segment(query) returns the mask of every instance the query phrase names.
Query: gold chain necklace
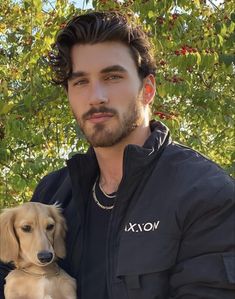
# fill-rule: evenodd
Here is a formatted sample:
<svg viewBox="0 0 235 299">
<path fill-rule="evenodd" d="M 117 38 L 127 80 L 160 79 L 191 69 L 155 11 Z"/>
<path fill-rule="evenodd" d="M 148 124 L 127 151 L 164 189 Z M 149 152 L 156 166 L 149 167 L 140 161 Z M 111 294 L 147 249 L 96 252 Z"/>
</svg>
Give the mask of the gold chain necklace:
<svg viewBox="0 0 235 299">
<path fill-rule="evenodd" d="M 103 189 L 100 184 L 99 182 L 99 187 L 103 194 L 108 198 L 115 198 L 116 196 L 116 194 L 112 195 L 107 194 Z"/>
<path fill-rule="evenodd" d="M 95 190 L 96 186 L 96 185 L 98 178 L 97 179 L 94 184 L 92 190 L 93 198 L 97 205 L 101 208 L 105 210 L 108 210 L 113 209 L 114 205 L 110 206 L 105 206 L 100 203 L 97 198 Z M 112 198 L 116 197 L 116 195 L 115 195 L 110 198 Z M 103 192 L 102 188 L 101 191 Z M 106 193 L 103 194 L 106 195 Z"/>
</svg>

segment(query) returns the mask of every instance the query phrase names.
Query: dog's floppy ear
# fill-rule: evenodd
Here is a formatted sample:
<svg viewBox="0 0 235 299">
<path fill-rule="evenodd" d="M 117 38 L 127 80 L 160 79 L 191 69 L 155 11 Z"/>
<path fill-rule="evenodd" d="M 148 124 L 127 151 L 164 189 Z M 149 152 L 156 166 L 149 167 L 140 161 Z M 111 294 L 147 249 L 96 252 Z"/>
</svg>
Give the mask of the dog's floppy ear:
<svg viewBox="0 0 235 299">
<path fill-rule="evenodd" d="M 58 207 L 54 205 L 50 207 L 53 219 L 54 217 L 55 223 L 54 243 L 54 249 L 56 256 L 60 258 L 64 258 L 66 254 L 65 243 L 65 236 L 67 228 L 65 220 L 61 213 L 61 209 Z"/>
<path fill-rule="evenodd" d="M 18 259 L 19 251 L 19 245 L 15 234 L 14 225 L 15 214 L 16 212 L 15 208 L 10 208 L 12 209 L 5 209 L 0 215 L 0 259 L 4 262 L 8 262 L 15 261 Z"/>
</svg>

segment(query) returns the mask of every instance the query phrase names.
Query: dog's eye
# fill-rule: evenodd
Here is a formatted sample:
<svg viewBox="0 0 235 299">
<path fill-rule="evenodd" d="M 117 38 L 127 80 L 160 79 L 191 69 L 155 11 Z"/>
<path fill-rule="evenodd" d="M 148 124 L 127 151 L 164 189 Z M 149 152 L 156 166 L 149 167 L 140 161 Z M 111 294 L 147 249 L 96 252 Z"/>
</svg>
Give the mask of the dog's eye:
<svg viewBox="0 0 235 299">
<path fill-rule="evenodd" d="M 24 232 L 28 232 L 27 233 L 32 231 L 32 227 L 29 225 L 25 225 L 21 228 Z"/>
<path fill-rule="evenodd" d="M 46 230 L 50 231 L 53 230 L 54 226 L 54 224 L 48 224 L 46 228 Z"/>
</svg>

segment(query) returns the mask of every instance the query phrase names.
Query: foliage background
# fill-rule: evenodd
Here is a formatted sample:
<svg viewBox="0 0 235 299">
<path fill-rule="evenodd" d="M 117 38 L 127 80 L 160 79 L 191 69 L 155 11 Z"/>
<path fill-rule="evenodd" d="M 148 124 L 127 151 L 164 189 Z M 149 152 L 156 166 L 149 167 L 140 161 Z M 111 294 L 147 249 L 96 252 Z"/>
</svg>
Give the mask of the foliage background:
<svg viewBox="0 0 235 299">
<path fill-rule="evenodd" d="M 227 173 L 232 173 L 234 134 L 234 76 L 235 68 L 234 45 L 235 35 L 234 31 L 235 23 L 234 2 L 228 0 L 218 6 L 215 1 L 195 0 L 190 1 L 184 0 L 128 0 L 122 1 L 112 0 L 93 0 L 92 5 L 94 10 L 118 10 L 127 14 L 132 21 L 142 25 L 151 37 L 158 67 L 156 79 L 157 85 L 157 93 L 153 108 L 153 117 L 162 120 L 170 127 L 174 139 L 203 153 L 226 169 Z M 87 146 L 77 127 L 69 110 L 64 90 L 50 84 L 50 71 L 47 65 L 47 55 L 56 33 L 71 17 L 85 12 L 67 0 L 58 0 L 54 2 L 38 0 L 5 0 L 0 2 L 0 155 L 0 208 L 20 203 L 29 200 L 38 181 L 47 173 L 63 166 L 66 158 L 75 152 L 86 150 Z"/>
</svg>

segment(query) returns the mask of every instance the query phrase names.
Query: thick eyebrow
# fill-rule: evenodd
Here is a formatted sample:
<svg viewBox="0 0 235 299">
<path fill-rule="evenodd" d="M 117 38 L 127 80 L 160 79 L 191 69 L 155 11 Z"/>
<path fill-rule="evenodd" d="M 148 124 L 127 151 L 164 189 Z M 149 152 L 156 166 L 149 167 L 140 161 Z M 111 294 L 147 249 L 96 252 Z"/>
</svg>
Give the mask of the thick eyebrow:
<svg viewBox="0 0 235 299">
<path fill-rule="evenodd" d="M 118 72 L 125 73 L 128 71 L 125 68 L 119 65 L 111 65 L 113 66 L 109 66 L 103 69 L 102 69 L 100 73 L 102 74 L 106 74 L 112 72 Z M 79 71 L 75 72 L 72 72 L 70 76 L 69 75 L 69 80 L 72 80 L 76 78 L 88 76 L 89 74 L 83 71 Z"/>
<path fill-rule="evenodd" d="M 70 76 L 69 75 L 69 80 L 72 80 L 76 78 L 83 77 L 88 75 L 88 73 L 82 71 L 78 71 L 76 72 L 72 72 Z"/>
<path fill-rule="evenodd" d="M 101 70 L 102 75 L 103 74 L 113 72 L 120 72 L 124 73 L 128 71 L 123 67 L 119 65 L 113 65 L 108 67 L 107 67 Z"/>
</svg>

